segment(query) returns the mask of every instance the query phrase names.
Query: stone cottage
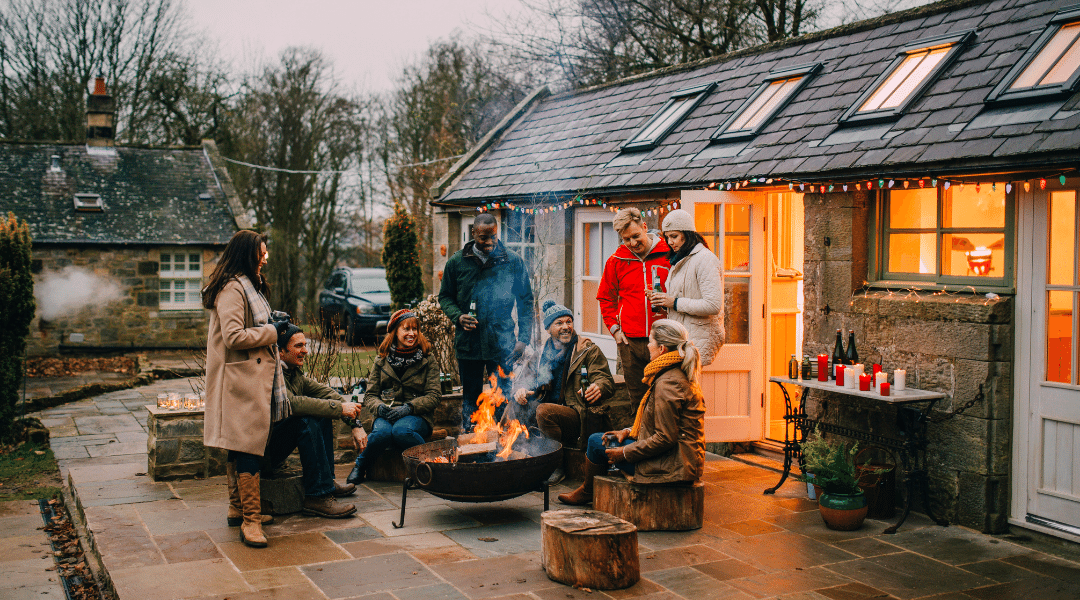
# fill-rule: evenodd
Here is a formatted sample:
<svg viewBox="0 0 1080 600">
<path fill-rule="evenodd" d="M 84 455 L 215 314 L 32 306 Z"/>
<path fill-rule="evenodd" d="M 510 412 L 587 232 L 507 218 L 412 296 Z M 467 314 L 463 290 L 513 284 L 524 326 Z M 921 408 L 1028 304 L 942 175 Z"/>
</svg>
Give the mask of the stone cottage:
<svg viewBox="0 0 1080 600">
<path fill-rule="evenodd" d="M 769 378 L 786 374 L 789 357 L 832 352 L 837 330 L 853 331 L 861 361 L 908 371 L 908 386 L 946 394 L 930 411 L 926 460 L 931 507 L 952 522 L 996 533 L 1013 524 L 1080 541 L 1080 385 L 1077 344 L 1080 294 L 1080 176 L 1080 7 L 1065 0 L 949 0 L 907 11 L 595 87 L 552 95 L 541 88 L 520 104 L 431 191 L 436 209 L 435 270 L 468 238 L 468 227 L 479 209 L 499 215 L 507 245 L 531 257 L 541 292 L 572 307 L 578 328 L 614 358 L 614 341 L 600 322 L 595 295 L 604 261 L 619 243 L 610 223 L 613 209 L 635 205 L 647 211 L 654 227 L 672 207 L 686 208 L 724 267 L 728 343 L 703 375 L 708 408 L 706 428 L 708 442 L 750 442 L 760 451 L 784 451 L 785 399 Z M 808 416 L 888 436 L 897 434 L 897 412 L 879 401 L 814 390 L 807 403 Z"/>
<path fill-rule="evenodd" d="M 32 265 L 38 307 L 28 344 L 30 355 L 48 355 L 66 351 L 82 352 L 205 347 L 208 317 L 200 302 L 200 289 L 233 232 L 248 225 L 215 143 L 206 140 L 201 146 L 161 148 L 116 146 L 113 141 L 114 104 L 100 79 L 88 101 L 87 143 L 46 143 L 0 142 L 0 213 L 11 212 L 29 224 L 33 245 Z"/>
</svg>

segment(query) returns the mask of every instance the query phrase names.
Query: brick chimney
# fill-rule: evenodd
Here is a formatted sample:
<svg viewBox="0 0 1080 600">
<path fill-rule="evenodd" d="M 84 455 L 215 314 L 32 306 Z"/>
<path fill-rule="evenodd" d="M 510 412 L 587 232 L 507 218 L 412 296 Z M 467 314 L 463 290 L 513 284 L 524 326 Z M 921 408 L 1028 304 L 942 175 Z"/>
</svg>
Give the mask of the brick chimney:
<svg viewBox="0 0 1080 600">
<path fill-rule="evenodd" d="M 103 77 L 96 77 L 93 92 L 88 96 L 87 115 L 86 142 L 88 146 L 109 147 L 114 146 L 114 123 L 116 109 L 114 99 L 106 93 L 105 81 Z"/>
</svg>

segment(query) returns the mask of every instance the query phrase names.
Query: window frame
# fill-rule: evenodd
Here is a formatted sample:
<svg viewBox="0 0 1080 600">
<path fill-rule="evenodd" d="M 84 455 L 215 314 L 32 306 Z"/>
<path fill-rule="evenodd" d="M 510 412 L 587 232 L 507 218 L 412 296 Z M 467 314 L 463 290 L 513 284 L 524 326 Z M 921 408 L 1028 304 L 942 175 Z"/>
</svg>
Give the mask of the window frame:
<svg viewBox="0 0 1080 600">
<path fill-rule="evenodd" d="M 908 288 L 938 290 L 960 286 L 980 292 L 991 292 L 1007 294 L 1015 293 L 1016 243 L 1016 210 L 1018 190 L 1014 182 L 1012 192 L 1005 192 L 1005 214 L 1002 276 L 991 278 L 972 276 L 942 275 L 942 237 L 957 230 L 967 232 L 981 233 L 977 227 L 942 227 L 943 194 L 947 191 L 941 186 L 937 187 L 937 213 L 935 230 L 935 274 L 920 274 L 888 271 L 888 234 L 895 231 L 888 228 L 887 220 L 889 195 L 893 190 L 874 190 L 873 208 L 869 213 L 867 226 L 868 276 L 867 284 L 872 288 Z M 997 182 L 1003 185 L 1007 182 Z"/>
<path fill-rule="evenodd" d="M 506 210 L 501 213 L 499 238 L 507 249 L 514 252 L 525 261 L 526 267 L 531 269 L 535 260 L 539 257 L 539 248 L 540 244 L 538 240 L 535 215 L 511 210 Z M 519 218 L 522 228 L 514 228 L 511 221 Z M 515 231 L 520 239 L 510 241 L 510 231 Z M 532 240 L 525 240 L 523 235 L 527 232 L 531 233 Z"/>
<path fill-rule="evenodd" d="M 681 89 L 675 92 L 655 114 L 632 134 L 624 144 L 620 147 L 620 151 L 625 152 L 641 151 L 654 149 L 680 124 L 697 108 L 704 99 L 716 86 L 716 81 Z M 656 132 L 651 138 L 637 139 L 644 133 L 656 122 L 663 117 L 677 100 L 697 95 L 689 104 L 682 115 L 663 130 Z"/>
<path fill-rule="evenodd" d="M 739 141 L 756 137 L 804 88 L 808 84 L 812 77 L 822 69 L 822 62 L 805 64 L 769 72 L 755 90 L 720 126 L 710 137 L 713 142 L 720 142 Z M 729 127 L 734 124 L 775 81 L 793 78 L 801 78 L 794 88 L 764 116 L 758 124 L 752 128 L 728 131 Z"/>
<path fill-rule="evenodd" d="M 968 30 L 963 32 L 926 38 L 908 44 L 899 49 L 896 55 L 887 67 L 841 116 L 839 124 L 864 124 L 892 120 L 904 115 L 907 111 L 956 59 L 959 54 L 976 36 L 975 30 Z M 945 56 L 923 79 L 912 91 L 905 100 L 895 107 L 860 112 L 860 107 L 866 103 L 902 64 L 909 55 L 919 52 L 931 50 L 943 46 L 951 46 Z"/>
<path fill-rule="evenodd" d="M 1065 98 L 1073 94 L 1080 86 L 1080 67 L 1065 82 L 1043 86 L 1034 86 L 1015 91 L 1009 90 L 1011 86 L 1037 57 L 1062 27 L 1070 22 L 1080 22 L 1080 4 L 1059 10 L 1051 20 L 1043 32 L 987 96 L 985 104 L 1004 104 L 1025 102 L 1037 100 L 1044 101 Z"/>
<path fill-rule="evenodd" d="M 203 285 L 204 256 L 201 249 L 195 249 L 184 247 L 160 248 L 158 255 L 158 304 L 159 310 L 166 311 L 181 311 L 202 309 L 201 289 Z M 164 281 L 188 281 L 199 279 L 198 298 L 194 301 L 186 299 L 191 290 L 185 289 L 185 302 L 163 301 L 161 297 L 162 289 L 160 284 Z M 174 260 L 170 260 L 170 268 L 167 272 L 162 270 L 161 254 L 167 254 L 171 257 L 182 253 L 185 257 L 184 266 L 191 265 L 189 259 L 191 255 L 197 255 L 199 260 L 197 271 L 186 270 L 186 272 L 194 275 L 185 277 L 175 276 L 171 265 L 177 264 Z M 177 292 L 174 286 L 167 290 L 171 297 Z"/>
</svg>

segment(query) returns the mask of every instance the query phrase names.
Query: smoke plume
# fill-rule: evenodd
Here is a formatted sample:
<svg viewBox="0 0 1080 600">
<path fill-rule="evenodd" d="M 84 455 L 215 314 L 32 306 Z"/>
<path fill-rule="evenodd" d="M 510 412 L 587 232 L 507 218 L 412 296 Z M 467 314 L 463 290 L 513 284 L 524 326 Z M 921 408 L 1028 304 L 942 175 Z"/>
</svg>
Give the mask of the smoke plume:
<svg viewBox="0 0 1080 600">
<path fill-rule="evenodd" d="M 61 270 L 45 272 L 35 284 L 34 292 L 39 314 L 43 319 L 51 320 L 72 314 L 85 306 L 102 306 L 111 301 L 120 299 L 123 295 L 120 286 L 112 279 L 94 274 L 85 269 L 68 265 Z"/>
</svg>

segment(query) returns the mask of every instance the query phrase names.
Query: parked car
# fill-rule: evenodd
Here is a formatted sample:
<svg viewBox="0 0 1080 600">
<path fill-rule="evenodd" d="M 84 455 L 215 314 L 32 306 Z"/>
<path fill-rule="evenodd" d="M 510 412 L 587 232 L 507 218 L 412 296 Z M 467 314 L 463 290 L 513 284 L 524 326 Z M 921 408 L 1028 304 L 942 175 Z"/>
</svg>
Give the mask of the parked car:
<svg viewBox="0 0 1080 600">
<path fill-rule="evenodd" d="M 374 338 L 385 332 L 390 313 L 391 299 L 384 268 L 350 268 L 344 267 L 333 270 L 319 296 L 320 315 L 324 331 L 334 334 L 340 329 L 345 329 L 345 340 L 348 345 L 360 345 L 365 338 Z"/>
</svg>

